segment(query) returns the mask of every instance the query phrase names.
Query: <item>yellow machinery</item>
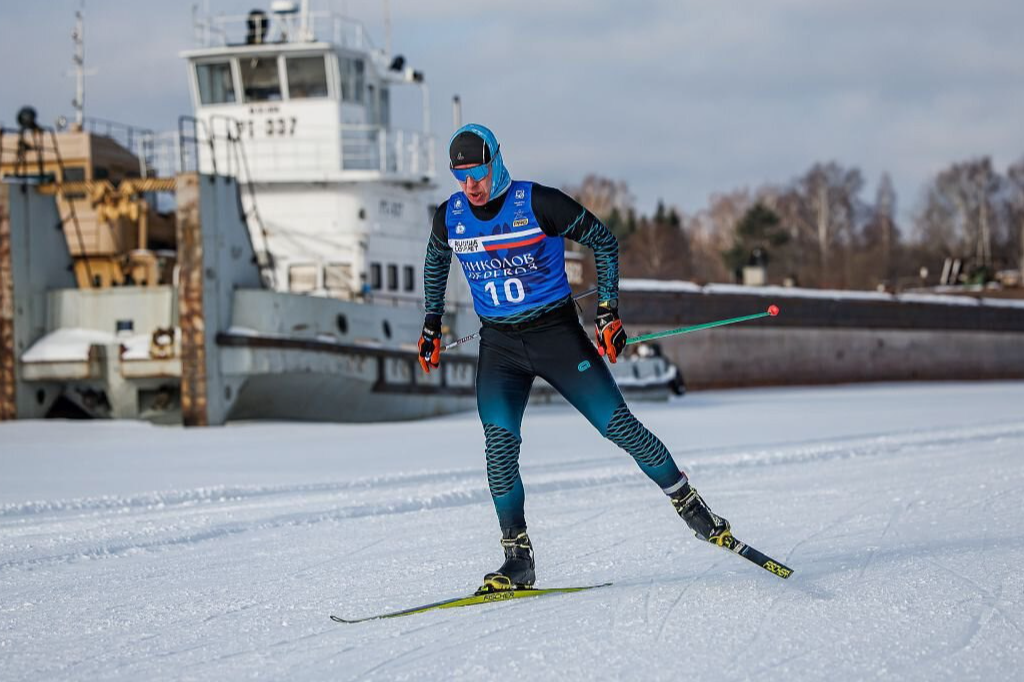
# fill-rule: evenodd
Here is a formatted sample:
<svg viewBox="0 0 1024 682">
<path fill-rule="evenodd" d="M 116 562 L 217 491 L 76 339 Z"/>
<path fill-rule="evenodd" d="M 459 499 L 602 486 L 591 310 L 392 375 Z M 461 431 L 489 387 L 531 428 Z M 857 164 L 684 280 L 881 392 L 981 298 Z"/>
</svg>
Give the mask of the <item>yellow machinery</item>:
<svg viewBox="0 0 1024 682">
<path fill-rule="evenodd" d="M 152 286 L 169 282 L 175 259 L 174 216 L 164 216 L 157 212 L 145 196 L 156 191 L 173 191 L 175 179 L 171 178 L 140 178 L 148 169 L 142 167 L 139 158 L 110 138 L 81 131 L 51 134 L 6 135 L 0 141 L 0 176 L 33 174 L 41 179 L 40 192 L 56 195 L 66 240 L 73 259 L 76 280 L 80 288 L 102 288 L 127 285 Z"/>
</svg>

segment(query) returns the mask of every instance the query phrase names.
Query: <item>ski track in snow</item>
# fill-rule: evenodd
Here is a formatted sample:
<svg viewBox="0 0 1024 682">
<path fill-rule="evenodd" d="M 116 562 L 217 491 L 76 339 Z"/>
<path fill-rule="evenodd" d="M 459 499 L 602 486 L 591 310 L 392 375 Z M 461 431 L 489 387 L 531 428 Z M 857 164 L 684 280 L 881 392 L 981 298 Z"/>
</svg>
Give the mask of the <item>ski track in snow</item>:
<svg viewBox="0 0 1024 682">
<path fill-rule="evenodd" d="M 56 495 L 18 501 L 3 474 L 59 479 L 59 470 L 12 469 L 4 436 L 46 438 L 47 424 L 0 425 L 0 579 L 0 680 L 270 679 L 677 679 L 680 675 L 703 680 L 1013 679 L 1024 666 L 1024 450 L 1024 383 L 995 383 L 725 392 L 662 406 L 634 405 L 639 416 L 667 441 L 692 443 L 673 452 L 715 510 L 730 518 L 738 537 L 797 570 L 784 582 L 743 560 L 695 541 L 628 457 L 608 446 L 585 457 L 531 457 L 541 438 L 524 443 L 523 474 L 541 585 L 615 583 L 601 590 L 412 616 L 351 626 L 330 623 L 328 613 L 356 616 L 429 602 L 470 591 L 499 556 L 483 465 L 429 468 L 429 460 L 399 454 L 406 443 L 396 426 L 358 427 L 360 442 L 397 455 L 407 465 L 365 475 L 313 472 L 275 484 L 272 465 L 257 484 L 227 483 L 99 495 Z M 798 414 L 759 448 L 716 440 L 716 430 L 732 421 L 762 429 L 776 400 Z M 478 425 L 471 418 L 443 420 L 439 443 L 469 442 L 478 447 Z M 116 424 L 65 424 L 68 463 L 94 427 L 134 429 Z M 541 409 L 535 430 L 578 428 L 567 411 Z M 800 428 L 803 414 L 844 423 L 843 436 Z M 233 430 L 239 448 L 272 437 L 274 427 Z M 221 431 L 187 432 L 200 452 L 207 437 L 214 458 Z M 302 432 L 306 446 L 317 441 L 300 425 L 280 425 L 283 439 Z M 905 427 L 876 424 L 876 414 L 906 414 Z M 255 469 L 289 453 L 253 456 Z M 935 401 L 935 415 L 920 409 L 922 394 Z M 55 489 L 75 491 L 64 479 Z"/>
<path fill-rule="evenodd" d="M 344 482 L 305 485 L 238 488 L 222 487 L 148 494 L 123 498 L 109 497 L 33 502 L 0 507 L 0 530 L 6 530 L 8 520 L 32 516 L 38 526 L 44 523 L 40 516 L 57 513 L 56 525 L 66 534 L 80 527 L 94 527 L 106 514 L 114 518 L 101 524 L 121 536 L 124 527 L 136 527 L 144 518 L 146 523 L 162 525 L 167 531 L 186 525 L 196 516 L 205 528 L 181 534 L 170 532 L 156 538 L 78 547 L 67 553 L 0 561 L 0 572 L 13 568 L 109 557 L 207 541 L 234 534 L 365 517 L 439 509 L 490 502 L 488 490 L 478 470 L 422 474 L 398 475 Z M 1024 425 L 999 426 L 886 436 L 762 451 L 719 454 L 712 462 L 692 461 L 688 469 L 700 476 L 729 476 L 729 470 L 752 466 L 774 466 L 873 456 L 896 455 L 909 448 L 919 451 L 945 446 L 1012 439 L 1024 448 Z M 523 467 L 531 495 L 637 481 L 631 464 L 619 457 L 600 461 L 603 465 L 584 470 L 559 464 L 546 467 Z M 290 508 L 298 501 L 305 507 L 318 500 L 317 510 L 262 516 L 278 508 Z M 251 510 L 263 517 L 251 520 L 210 523 L 215 515 L 232 517 Z M 400 501 L 388 503 L 376 502 L 383 487 Z M 881 533 L 883 539 L 900 511 L 890 517 Z M 872 559 L 870 553 L 857 578 L 862 578 Z M 358 501 L 369 493 L 375 501 Z M 18 527 L 9 537 L 27 531 Z M 195 505 L 205 505 L 197 514 Z M 607 512 L 600 509 L 594 518 Z"/>
<path fill-rule="evenodd" d="M 479 482 L 482 473 L 477 469 L 386 476 L 329 483 L 284 486 L 216 487 L 178 491 L 154 492 L 128 497 L 110 496 L 64 500 L 50 500 L 0 505 L 0 524 L 6 519 L 58 512 L 112 512 L 123 513 L 141 509 L 147 511 L 214 503 L 245 502 L 254 499 L 293 495 L 304 497 L 376 490 L 381 488 L 398 489 L 438 484 L 446 489 L 455 483 Z M 850 439 L 834 442 L 795 445 L 785 448 L 720 454 L 709 460 L 689 459 L 688 470 L 722 474 L 721 469 L 803 463 L 895 453 L 905 448 L 920 449 L 1024 437 L 1024 424 L 998 425 L 989 426 Z M 531 489 L 543 492 L 633 479 L 632 471 L 618 471 L 629 468 L 620 455 L 583 463 L 577 462 L 544 466 L 524 466 L 524 473 L 531 476 Z M 485 485 L 461 493 L 422 499 L 410 499 L 398 504 L 349 508 L 352 517 L 388 513 L 399 513 L 462 504 L 461 497 L 487 491 Z M 579 468 L 590 463 L 592 469 L 578 473 L 558 476 L 558 472 Z M 601 464 L 616 471 L 591 473 Z M 681 461 L 680 453 L 673 453 Z"/>
</svg>

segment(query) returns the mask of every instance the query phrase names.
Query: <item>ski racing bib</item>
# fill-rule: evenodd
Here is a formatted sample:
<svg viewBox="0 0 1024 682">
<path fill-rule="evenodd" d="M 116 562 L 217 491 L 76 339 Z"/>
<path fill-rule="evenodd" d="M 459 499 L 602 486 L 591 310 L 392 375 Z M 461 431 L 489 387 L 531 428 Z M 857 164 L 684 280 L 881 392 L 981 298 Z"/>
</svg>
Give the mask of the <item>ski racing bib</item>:
<svg viewBox="0 0 1024 682">
<path fill-rule="evenodd" d="M 449 245 L 459 260 L 472 294 L 477 315 L 491 319 L 512 316 L 532 308 L 560 300 L 572 294 L 564 270 L 564 239 L 544 234 L 531 207 L 532 183 L 515 181 L 509 187 L 503 206 L 495 218 L 486 221 L 478 220 L 472 213 L 467 197 L 461 192 L 452 195 L 448 202 L 446 217 Z"/>
</svg>

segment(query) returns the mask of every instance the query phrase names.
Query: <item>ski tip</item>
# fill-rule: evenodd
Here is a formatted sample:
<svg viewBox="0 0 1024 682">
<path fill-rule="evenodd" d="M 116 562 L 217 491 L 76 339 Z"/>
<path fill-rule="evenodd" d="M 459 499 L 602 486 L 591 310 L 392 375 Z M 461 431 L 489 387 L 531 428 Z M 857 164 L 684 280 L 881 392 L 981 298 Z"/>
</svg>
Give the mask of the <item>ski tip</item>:
<svg viewBox="0 0 1024 682">
<path fill-rule="evenodd" d="M 349 624 L 354 623 L 359 621 L 352 620 L 348 620 L 334 615 L 330 615 L 331 620 L 337 623 L 344 623 Z"/>
<path fill-rule="evenodd" d="M 783 579 L 788 579 L 795 571 L 786 566 L 772 560 L 768 560 L 761 566 L 766 570 Z"/>
</svg>

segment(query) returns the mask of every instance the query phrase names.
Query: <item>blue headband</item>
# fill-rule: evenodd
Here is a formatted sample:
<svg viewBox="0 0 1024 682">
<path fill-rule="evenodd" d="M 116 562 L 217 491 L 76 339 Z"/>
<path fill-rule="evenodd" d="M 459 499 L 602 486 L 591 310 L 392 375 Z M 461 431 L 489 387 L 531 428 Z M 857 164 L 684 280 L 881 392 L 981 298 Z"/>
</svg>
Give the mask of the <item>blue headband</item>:
<svg viewBox="0 0 1024 682">
<path fill-rule="evenodd" d="M 482 125 L 470 123 L 463 126 L 454 133 L 449 142 L 449 146 L 458 135 L 464 132 L 471 132 L 482 138 L 490 151 L 491 159 L 489 163 L 493 176 L 491 192 L 488 201 L 500 196 L 511 186 L 511 178 L 503 162 L 499 144 L 492 131 Z"/>
</svg>

